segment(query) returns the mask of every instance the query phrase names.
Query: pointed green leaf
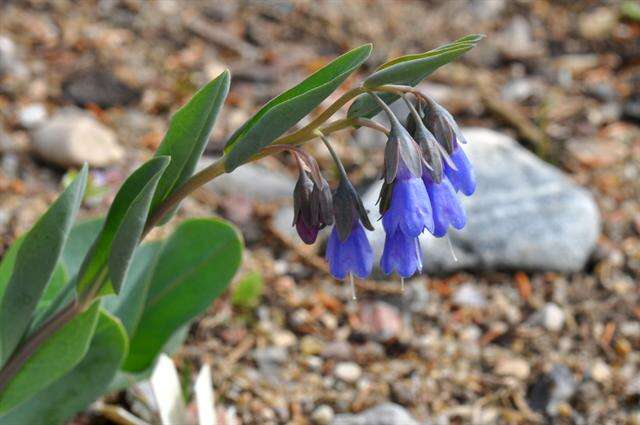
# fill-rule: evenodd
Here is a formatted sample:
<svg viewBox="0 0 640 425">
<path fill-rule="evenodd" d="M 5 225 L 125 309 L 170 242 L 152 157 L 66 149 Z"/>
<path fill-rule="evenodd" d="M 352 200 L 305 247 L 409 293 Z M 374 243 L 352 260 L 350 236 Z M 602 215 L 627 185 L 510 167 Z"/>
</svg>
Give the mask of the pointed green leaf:
<svg viewBox="0 0 640 425">
<path fill-rule="evenodd" d="M 454 60 L 474 47 L 484 36 L 476 34 L 471 34 L 450 43 L 424 53 L 408 55 L 393 59 L 383 64 L 370 76 L 364 82 L 365 87 L 373 87 L 387 84 L 391 84 L 415 86 L 440 67 Z M 380 107 L 370 95 L 362 94 L 354 101 L 349 109 L 348 114 L 349 118 L 364 117 L 372 117 L 380 111 Z M 380 96 L 385 103 L 391 103 L 398 99 L 397 95 L 386 93 Z"/>
<path fill-rule="evenodd" d="M 56 266 L 49 281 L 46 285 L 42 295 L 36 307 L 34 315 L 36 318 L 44 312 L 64 286 L 68 280 L 68 274 L 63 263 L 59 262 Z M 5 254 L 0 265 L 0 297 L 1 299 L 11 276 L 18 250 L 24 237 L 21 237 L 16 240 Z M 73 228 L 67 240 L 67 246 L 73 232 Z M 34 329 L 32 325 L 30 329 Z"/>
<path fill-rule="evenodd" d="M 74 277 L 78 272 L 87 253 L 99 234 L 104 224 L 104 217 L 100 217 L 85 220 L 81 220 L 73 226 L 62 254 L 62 261 L 70 277 Z"/>
<path fill-rule="evenodd" d="M 371 44 L 365 44 L 342 55 L 310 76 L 299 84 L 271 100 L 233 134 L 226 144 L 225 151 L 228 156 L 225 163 L 226 170 L 230 172 L 279 137 L 315 108 L 335 90 L 350 75 L 369 57 L 372 49 Z"/>
<path fill-rule="evenodd" d="M 183 222 L 165 243 L 154 271 L 144 311 L 131 342 L 129 355 L 123 368 L 128 371 L 140 371 L 149 367 L 166 342 L 177 329 L 187 323 L 205 310 L 227 287 L 240 265 L 242 253 L 242 243 L 239 233 L 229 224 L 219 219 L 194 219 Z"/>
<path fill-rule="evenodd" d="M 0 395 L 0 415 L 26 401 L 73 368 L 83 358 L 86 353 L 94 331 L 97 320 L 99 303 L 96 302 L 85 312 L 77 316 L 55 333 L 30 357 Z"/>
<path fill-rule="evenodd" d="M 87 177 L 87 169 L 85 165 L 76 178 L 37 222 L 29 232 L 25 235 L 16 255 L 14 267 L 0 305 L 0 355 L 1 363 L 5 362 L 12 353 L 29 326 L 31 317 L 43 292 L 53 273 L 62 251 L 82 199 Z"/>
<path fill-rule="evenodd" d="M 124 329 L 118 320 L 105 311 L 100 311 L 95 332 L 87 353 L 81 361 L 70 371 L 49 385 L 27 401 L 9 412 L 6 416 L 0 417 L 0 425 L 30 424 L 55 425 L 63 423 L 76 413 L 82 410 L 99 397 L 106 392 L 126 354 L 128 340 Z"/>
<path fill-rule="evenodd" d="M 79 293 L 85 290 L 94 282 L 104 268 L 108 265 L 110 281 L 113 289 L 117 292 L 125 276 L 130 259 L 142 233 L 148 214 L 151 201 L 159 179 L 169 162 L 169 158 L 165 156 L 151 159 L 137 169 L 124 183 L 118 192 L 107 215 L 104 225 L 98 237 L 92 246 L 81 267 L 77 281 L 77 289 Z"/>
<path fill-rule="evenodd" d="M 60 308 L 70 302 L 75 295 L 75 282 L 73 279 L 78 272 L 83 260 L 87 254 L 92 244 L 96 239 L 104 223 L 104 218 L 100 217 L 81 221 L 72 227 L 70 232 L 62 254 L 61 260 L 58 266 L 63 268 L 66 272 L 67 280 L 63 286 L 56 287 L 54 298 L 50 298 L 46 306 L 42 302 L 47 296 L 46 292 L 54 289 L 49 289 L 49 284 L 41 301 L 38 306 L 37 311 L 30 327 L 30 331 L 38 328 L 45 320 L 56 312 Z M 53 293 L 48 294 L 53 296 Z"/>
<path fill-rule="evenodd" d="M 152 209 L 172 193 L 172 191 L 186 181 L 194 172 L 196 165 L 206 146 L 212 129 L 218 114 L 228 93 L 230 81 L 229 71 L 225 70 L 222 74 L 199 90 L 190 101 L 175 113 L 171 120 L 169 128 L 155 155 L 158 156 L 166 155 L 170 157 L 171 161 L 160 181 L 153 200 Z"/>
<path fill-rule="evenodd" d="M 59 263 L 54 270 L 51 278 L 47 285 L 43 294 L 37 305 L 35 317 L 40 312 L 45 311 L 56 298 L 63 289 L 68 281 L 69 277 L 63 264 Z"/>
<path fill-rule="evenodd" d="M 142 315 L 147 297 L 148 289 L 152 276 L 152 272 L 156 264 L 162 244 L 160 241 L 143 244 L 137 249 L 132 259 L 130 269 L 123 284 L 121 292 L 117 295 L 106 296 L 103 302 L 103 307 L 114 315 L 119 318 L 126 330 L 128 335 L 132 336 Z"/>
<path fill-rule="evenodd" d="M 21 236 L 12 243 L 7 251 L 5 252 L 1 262 L 0 263 L 0 300 L 4 295 L 4 293 L 9 282 L 12 274 L 15 263 L 16 258 L 20 247 L 24 239 L 24 236 Z"/>
</svg>

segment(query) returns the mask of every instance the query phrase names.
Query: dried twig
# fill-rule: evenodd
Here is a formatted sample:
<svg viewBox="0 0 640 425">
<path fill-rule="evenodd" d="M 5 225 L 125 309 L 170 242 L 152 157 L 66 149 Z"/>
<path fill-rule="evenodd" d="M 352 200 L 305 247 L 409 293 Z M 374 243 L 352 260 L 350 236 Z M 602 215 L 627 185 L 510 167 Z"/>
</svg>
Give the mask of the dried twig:
<svg viewBox="0 0 640 425">
<path fill-rule="evenodd" d="M 549 153 L 550 141 L 546 134 L 541 130 L 524 115 L 515 104 L 500 99 L 498 95 L 490 89 L 484 84 L 478 82 L 477 87 L 482 101 L 487 110 L 514 128 L 522 138 L 533 145 L 539 155 L 544 157 Z"/>
</svg>

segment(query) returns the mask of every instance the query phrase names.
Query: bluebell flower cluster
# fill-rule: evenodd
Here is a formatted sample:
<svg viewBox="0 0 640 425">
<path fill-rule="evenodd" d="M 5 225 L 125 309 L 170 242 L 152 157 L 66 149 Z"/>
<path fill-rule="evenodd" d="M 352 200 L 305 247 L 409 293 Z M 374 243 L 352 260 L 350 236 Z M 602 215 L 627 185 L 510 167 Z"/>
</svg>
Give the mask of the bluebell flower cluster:
<svg viewBox="0 0 640 425">
<path fill-rule="evenodd" d="M 476 183 L 472 166 L 462 147 L 466 141 L 454 119 L 442 106 L 426 96 L 417 96 L 415 105 L 405 99 L 410 111 L 403 125 L 386 104 L 373 95 L 389 118 L 390 124 L 385 152 L 383 177 L 384 181 L 379 200 L 379 208 L 386 237 L 379 268 L 387 275 L 395 273 L 404 279 L 422 271 L 422 254 L 419 238 L 426 230 L 436 237 L 445 237 L 449 228 L 462 229 L 466 223 L 466 215 L 458 193 L 469 196 L 475 191 Z M 331 275 L 338 279 L 369 277 L 373 267 L 373 251 L 366 235 L 366 229 L 373 230 L 366 211 L 357 192 L 349 180 L 343 166 L 327 140 L 323 138 L 339 170 L 340 183 L 332 194 L 315 163 L 305 169 L 300 161 L 300 175 L 294 191 L 294 224 L 303 242 L 314 243 L 319 230 L 334 223 L 327 245 L 326 257 Z"/>
<path fill-rule="evenodd" d="M 381 263 L 381 270 L 388 275 L 395 272 L 402 278 L 409 277 L 422 270 L 422 257 L 418 237 L 426 230 L 437 237 L 445 236 L 449 227 L 462 230 L 466 223 L 466 214 L 457 194 L 458 190 L 468 196 L 475 191 L 475 180 L 471 166 L 460 145 L 466 141 L 450 113 L 429 98 L 426 104 L 418 103 L 418 108 L 407 101 L 410 111 L 406 130 L 387 106 L 379 102 L 389 117 L 391 129 L 385 152 L 385 165 L 387 169 L 396 167 L 398 171 L 392 180 L 387 179 L 380 196 L 380 210 L 386 237 Z M 416 169 L 406 166 L 416 158 L 420 158 L 420 168 Z"/>
</svg>

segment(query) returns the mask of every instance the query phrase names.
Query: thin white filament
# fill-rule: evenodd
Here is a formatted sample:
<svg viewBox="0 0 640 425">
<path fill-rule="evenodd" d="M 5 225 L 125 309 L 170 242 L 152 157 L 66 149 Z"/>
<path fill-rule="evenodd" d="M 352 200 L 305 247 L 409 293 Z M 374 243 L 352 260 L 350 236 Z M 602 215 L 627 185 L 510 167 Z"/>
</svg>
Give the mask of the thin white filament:
<svg viewBox="0 0 640 425">
<path fill-rule="evenodd" d="M 401 284 L 401 291 L 404 292 L 405 288 L 405 281 L 404 277 L 402 277 L 400 278 Z"/>
<path fill-rule="evenodd" d="M 446 238 L 450 252 L 455 262 L 458 262 L 458 259 L 455 253 L 449 234 L 446 234 Z"/>
<path fill-rule="evenodd" d="M 352 300 L 357 300 L 356 292 L 355 287 L 354 278 L 352 273 L 349 273 L 349 279 L 351 290 L 352 296 Z"/>
</svg>

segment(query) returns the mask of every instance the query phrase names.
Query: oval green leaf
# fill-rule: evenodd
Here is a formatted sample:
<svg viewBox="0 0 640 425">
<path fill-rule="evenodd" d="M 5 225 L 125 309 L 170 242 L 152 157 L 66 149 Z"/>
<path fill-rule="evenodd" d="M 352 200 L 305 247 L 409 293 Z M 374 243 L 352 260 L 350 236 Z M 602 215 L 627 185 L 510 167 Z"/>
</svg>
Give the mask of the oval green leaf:
<svg viewBox="0 0 640 425">
<path fill-rule="evenodd" d="M 165 243 L 153 274 L 144 311 L 131 342 L 129 355 L 123 368 L 128 371 L 141 371 L 150 366 L 166 342 L 175 331 L 203 312 L 227 287 L 240 265 L 242 254 L 242 243 L 240 235 L 234 227 L 226 222 L 218 219 L 194 219 L 183 222 Z"/>
<path fill-rule="evenodd" d="M 27 401 L 0 418 L 0 425 L 30 424 L 57 425 L 63 423 L 73 415 L 86 407 L 96 399 L 106 392 L 126 354 L 128 341 L 124 328 L 119 321 L 108 313 L 102 310 L 99 315 L 95 332 L 87 353 L 81 361 L 70 371 L 49 385 Z"/>
<path fill-rule="evenodd" d="M 0 395 L 0 415 L 26 401 L 73 368 L 83 358 L 87 351 L 97 322 L 99 303 L 96 302 L 85 312 L 77 316 L 55 333 L 30 357 Z"/>
<path fill-rule="evenodd" d="M 366 44 L 350 51 L 337 58 L 319 70 L 297 85 L 271 100 L 233 134 L 226 144 L 225 152 L 228 156 L 225 162 L 226 171 L 230 172 L 257 153 L 284 133 L 315 108 L 325 99 L 370 56 L 372 44 Z"/>
<path fill-rule="evenodd" d="M 87 179 L 87 168 L 85 165 L 74 180 L 24 237 L 16 255 L 12 273 L 0 304 L 0 363 L 4 363 L 12 353 L 29 326 L 30 320 L 46 286 L 50 280 L 61 254 L 82 199 Z"/>
</svg>

